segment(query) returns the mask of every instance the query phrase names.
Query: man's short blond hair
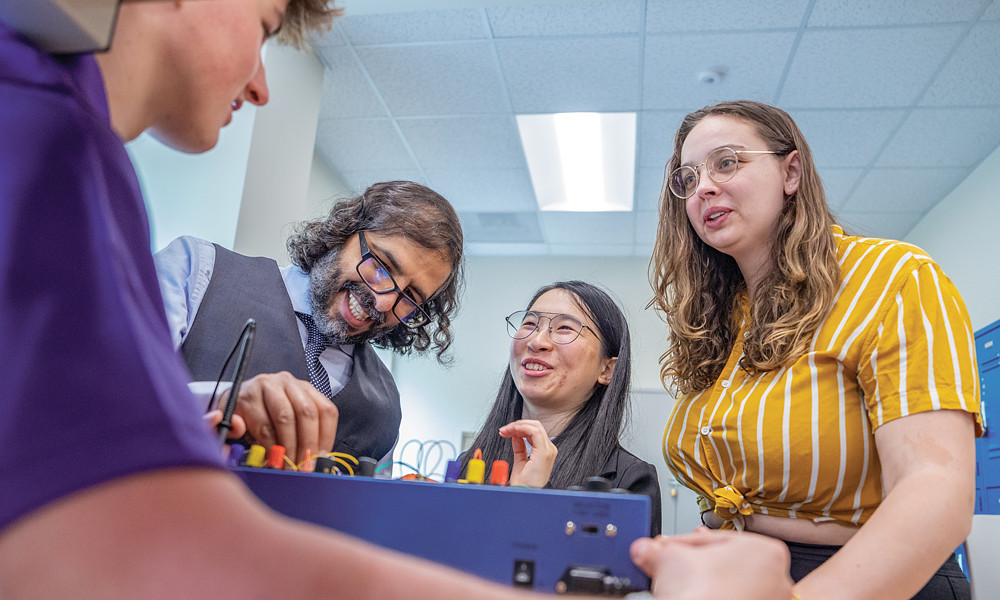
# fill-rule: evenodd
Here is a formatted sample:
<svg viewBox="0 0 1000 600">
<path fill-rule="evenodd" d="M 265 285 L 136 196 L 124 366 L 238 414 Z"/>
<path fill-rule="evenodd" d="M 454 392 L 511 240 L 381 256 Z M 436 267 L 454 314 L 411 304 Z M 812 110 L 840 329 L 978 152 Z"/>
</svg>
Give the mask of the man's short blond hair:
<svg viewBox="0 0 1000 600">
<path fill-rule="evenodd" d="M 342 9 L 335 7 L 335 0 L 290 0 L 286 10 L 281 29 L 276 39 L 281 43 L 303 49 L 309 47 L 310 33 L 328 30 L 334 18 L 342 15 Z"/>
</svg>

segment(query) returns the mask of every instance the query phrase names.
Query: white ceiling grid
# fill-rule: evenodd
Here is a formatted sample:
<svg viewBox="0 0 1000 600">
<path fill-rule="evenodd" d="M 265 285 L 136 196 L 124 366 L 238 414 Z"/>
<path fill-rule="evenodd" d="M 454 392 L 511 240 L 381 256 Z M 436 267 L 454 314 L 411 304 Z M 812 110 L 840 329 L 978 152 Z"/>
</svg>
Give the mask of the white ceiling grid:
<svg viewBox="0 0 1000 600">
<path fill-rule="evenodd" d="M 835 214 L 850 229 L 879 237 L 901 238 L 1000 144 L 1000 5 L 989 0 L 775 0 L 770 2 L 657 0 L 497 2 L 498 6 L 349 15 L 314 43 L 327 69 L 316 145 L 323 159 L 357 191 L 376 181 L 407 178 L 427 184 L 449 198 L 462 217 L 471 255 L 649 256 L 655 234 L 656 206 L 675 127 L 685 113 L 721 100 L 747 98 L 778 105 L 793 115 L 810 143 Z M 537 208 L 515 121 L 515 114 L 569 111 L 638 112 L 635 211 L 628 213 L 546 213 Z M 699 73 L 711 70 L 723 74 L 716 84 L 699 83 Z"/>
</svg>

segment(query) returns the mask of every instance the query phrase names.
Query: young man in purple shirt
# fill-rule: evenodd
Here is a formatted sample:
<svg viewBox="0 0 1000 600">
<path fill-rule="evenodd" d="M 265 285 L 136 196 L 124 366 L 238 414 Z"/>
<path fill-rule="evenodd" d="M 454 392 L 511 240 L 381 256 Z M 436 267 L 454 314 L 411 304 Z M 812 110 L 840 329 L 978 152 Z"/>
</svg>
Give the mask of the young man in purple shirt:
<svg viewBox="0 0 1000 600">
<path fill-rule="evenodd" d="M 177 0 L 122 4 L 110 52 L 98 55 L 50 56 L 0 21 L 0 598 L 306 598 L 521 598 L 520 593 L 433 564 L 379 549 L 354 539 L 279 517 L 264 507 L 221 465 L 219 449 L 186 387 L 187 374 L 171 343 L 150 253 L 148 225 L 137 181 L 122 144 L 148 129 L 174 148 L 197 153 L 215 146 L 219 131 L 243 102 L 266 104 L 268 93 L 260 60 L 260 46 L 284 24 L 284 36 L 295 39 L 329 16 L 323 0 Z M 698 576 L 713 564 L 702 556 L 711 547 L 713 560 L 741 564 L 760 578 L 753 586 L 741 585 L 742 598 L 789 598 L 786 555 L 778 545 L 754 538 L 703 534 L 687 540 L 640 540 L 634 548 L 636 561 L 656 579 L 658 597 L 675 597 L 722 581 Z"/>
</svg>

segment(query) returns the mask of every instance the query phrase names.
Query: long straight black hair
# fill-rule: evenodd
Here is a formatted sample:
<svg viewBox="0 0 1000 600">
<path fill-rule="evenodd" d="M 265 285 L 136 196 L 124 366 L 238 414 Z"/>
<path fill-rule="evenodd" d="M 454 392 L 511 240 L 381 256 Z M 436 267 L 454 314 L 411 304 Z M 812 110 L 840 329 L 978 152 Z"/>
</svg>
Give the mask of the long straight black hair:
<svg viewBox="0 0 1000 600">
<path fill-rule="evenodd" d="M 556 282 L 540 288 L 528 304 L 528 309 L 546 292 L 557 289 L 568 291 L 576 303 L 595 323 L 602 350 L 602 358 L 618 357 L 611 379 L 607 385 L 597 384 L 590 398 L 571 419 L 564 430 L 553 441 L 559 451 L 549 480 L 550 487 L 558 489 L 583 484 L 588 477 L 601 475 L 603 468 L 617 447 L 620 433 L 627 420 L 630 401 L 631 368 L 630 337 L 626 319 L 618 304 L 602 289 L 582 281 Z M 464 473 L 473 450 L 479 447 L 488 466 L 495 460 L 501 459 L 513 464 L 512 440 L 499 436 L 498 428 L 522 417 L 523 399 L 507 366 L 493 406 L 469 451 L 464 454 L 462 468 Z"/>
</svg>

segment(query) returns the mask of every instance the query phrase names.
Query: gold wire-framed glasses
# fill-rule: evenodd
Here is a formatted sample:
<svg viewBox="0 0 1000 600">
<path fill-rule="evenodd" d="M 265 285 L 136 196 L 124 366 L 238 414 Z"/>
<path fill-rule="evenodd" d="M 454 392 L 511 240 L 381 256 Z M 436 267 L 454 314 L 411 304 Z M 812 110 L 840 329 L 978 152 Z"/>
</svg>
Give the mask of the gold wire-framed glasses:
<svg viewBox="0 0 1000 600">
<path fill-rule="evenodd" d="M 727 147 L 723 147 L 712 151 L 706 158 L 705 162 L 692 166 L 687 165 L 679 167 L 670 173 L 668 180 L 668 186 L 671 192 L 680 199 L 686 199 L 692 196 L 698 188 L 700 167 L 705 166 L 709 178 L 717 183 L 724 183 L 730 181 L 737 171 L 739 164 L 738 155 L 743 154 L 779 154 L 774 151 L 738 150 Z"/>
</svg>

